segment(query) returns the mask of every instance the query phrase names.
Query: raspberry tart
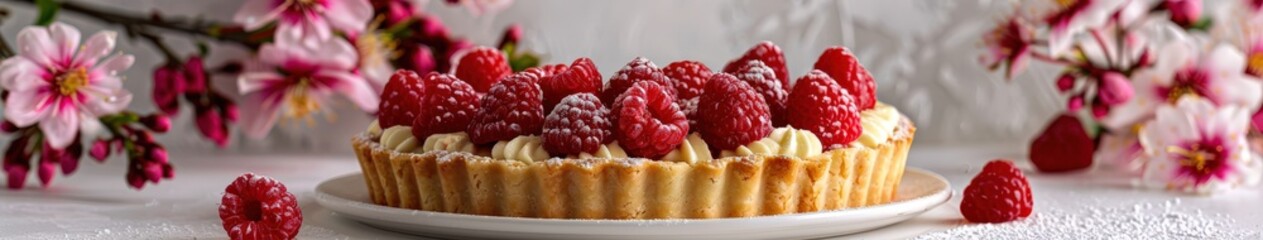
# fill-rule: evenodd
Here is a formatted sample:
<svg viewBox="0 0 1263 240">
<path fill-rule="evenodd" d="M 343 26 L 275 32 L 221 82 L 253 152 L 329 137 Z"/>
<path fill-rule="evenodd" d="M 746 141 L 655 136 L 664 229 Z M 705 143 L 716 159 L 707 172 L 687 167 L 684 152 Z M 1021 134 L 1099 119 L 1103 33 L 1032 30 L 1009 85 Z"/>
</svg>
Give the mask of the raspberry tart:
<svg viewBox="0 0 1263 240">
<path fill-rule="evenodd" d="M 829 48 L 819 59 L 814 70 L 789 84 L 783 54 L 767 41 L 724 67 L 724 72 L 713 72 L 700 62 L 681 61 L 660 69 L 648 59 L 636 58 L 601 87 L 601 77 L 589 59 L 581 58 L 571 64 L 527 70 L 487 81 L 500 70 L 457 68 L 455 74 L 397 72 L 383 92 L 381 112 L 366 132 L 351 139 L 373 203 L 399 208 L 480 215 L 572 219 L 686 219 L 743 217 L 834 210 L 887 203 L 894 199 L 916 127 L 893 107 L 876 101 L 874 80 L 844 47 Z M 483 63 L 492 68 L 500 63 Z"/>
</svg>

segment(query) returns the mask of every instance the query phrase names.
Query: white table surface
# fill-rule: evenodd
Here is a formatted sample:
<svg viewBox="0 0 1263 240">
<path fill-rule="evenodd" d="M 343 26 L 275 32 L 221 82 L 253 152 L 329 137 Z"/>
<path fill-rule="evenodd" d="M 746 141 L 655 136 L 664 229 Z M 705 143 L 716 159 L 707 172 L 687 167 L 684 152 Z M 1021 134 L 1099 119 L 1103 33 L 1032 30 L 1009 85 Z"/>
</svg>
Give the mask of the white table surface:
<svg viewBox="0 0 1263 240">
<path fill-rule="evenodd" d="M 125 159 L 113 159 L 102 165 L 87 160 L 82 163 L 79 172 L 68 178 L 58 177 L 51 188 L 40 189 L 33 177 L 23 191 L 0 190 L 0 239 L 226 239 L 216 211 L 224 187 L 242 172 L 252 172 L 276 178 L 285 184 L 298 196 L 305 220 L 299 239 L 413 239 L 417 237 L 381 230 L 341 217 L 317 204 L 312 198 L 314 186 L 327 178 L 360 171 L 348 148 L 347 155 L 275 154 L 252 155 L 176 152 L 172 154 L 177 178 L 137 191 L 127 188 L 123 176 Z M 1179 198 L 1181 208 L 1234 219 L 1234 228 L 1263 230 L 1263 202 L 1263 188 L 1253 187 L 1224 194 L 1206 197 L 1131 188 L 1127 178 L 1102 170 L 1054 175 L 1034 173 L 1024 161 L 1021 147 L 1002 146 L 940 146 L 920 144 L 913 148 L 908 165 L 937 172 L 951 181 L 956 198 L 915 219 L 889 227 L 838 239 L 895 239 L 912 237 L 926 232 L 939 231 L 966 224 L 958 212 L 959 194 L 968 181 L 986 161 L 1001 157 L 1013 158 L 1025 169 L 1033 185 L 1036 215 L 1042 210 L 1055 209 L 1070 212 L 1090 206 L 1103 207 L 1125 207 L 1147 202 L 1159 204 Z"/>
</svg>

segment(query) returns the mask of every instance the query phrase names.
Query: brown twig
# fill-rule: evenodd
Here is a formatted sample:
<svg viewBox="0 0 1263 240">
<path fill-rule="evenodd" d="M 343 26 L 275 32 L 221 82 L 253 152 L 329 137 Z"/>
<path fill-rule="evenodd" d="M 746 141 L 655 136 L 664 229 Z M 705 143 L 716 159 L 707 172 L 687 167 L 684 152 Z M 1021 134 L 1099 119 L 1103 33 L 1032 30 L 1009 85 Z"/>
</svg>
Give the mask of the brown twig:
<svg viewBox="0 0 1263 240">
<path fill-rule="evenodd" d="M 122 25 L 130 31 L 148 32 L 150 28 L 154 28 L 210 38 L 220 41 L 234 43 L 249 47 L 256 46 L 260 43 L 250 38 L 248 32 L 235 32 L 227 33 L 221 30 L 232 28 L 236 25 L 209 21 L 199 19 L 191 20 L 183 18 L 178 18 L 154 14 L 149 16 L 109 11 L 96 7 L 70 1 L 57 1 L 58 6 L 67 12 L 73 12 L 88 17 L 111 23 Z M 9 1 L 34 4 L 36 0 L 7 0 Z M 131 33 L 145 38 L 145 34 L 137 33 Z"/>
</svg>

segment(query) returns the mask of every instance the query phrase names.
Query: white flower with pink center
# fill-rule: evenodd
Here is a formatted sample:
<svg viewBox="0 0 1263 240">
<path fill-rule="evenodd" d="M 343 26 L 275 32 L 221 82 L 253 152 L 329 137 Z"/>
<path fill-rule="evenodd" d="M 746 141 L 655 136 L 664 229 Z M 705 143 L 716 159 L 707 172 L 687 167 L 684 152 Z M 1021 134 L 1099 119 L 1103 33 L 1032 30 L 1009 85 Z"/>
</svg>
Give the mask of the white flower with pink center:
<svg viewBox="0 0 1263 240">
<path fill-rule="evenodd" d="M 277 22 L 276 39 L 307 39 L 302 42 L 310 46 L 320 41 L 328 40 L 334 36 L 332 30 L 334 29 L 350 34 L 358 33 L 367 27 L 368 22 L 373 15 L 373 9 L 368 0 L 247 0 L 241 7 L 234 17 L 234 21 L 243 25 L 246 30 L 254 30 L 265 26 L 273 21 Z"/>
<path fill-rule="evenodd" d="M 280 116 L 312 122 L 312 116 L 325 110 L 325 101 L 331 95 L 340 94 L 366 112 L 376 112 L 379 99 L 377 94 L 370 85 L 369 81 L 354 72 L 358 63 L 357 49 L 344 39 L 334 38 L 326 41 L 321 41 L 314 47 L 282 41 L 262 46 L 258 53 L 258 64 L 250 66 L 238 79 L 240 90 L 245 95 L 243 130 L 249 136 L 259 138 L 265 136 Z"/>
<path fill-rule="evenodd" d="M 125 109 L 132 99 L 132 94 L 122 87 L 120 72 L 130 67 L 134 61 L 132 55 L 120 54 L 97 61 L 114 51 L 116 32 L 102 31 L 90 37 L 84 45 L 80 46 L 81 34 L 74 26 L 54 22 L 48 27 L 27 27 L 20 31 L 17 38 L 18 55 L 0 62 L 0 84 L 9 94 L 5 101 L 4 118 L 21 128 L 38 123 L 46 142 L 54 148 L 60 149 L 69 145 L 81 129 L 88 134 L 94 134 L 92 129 L 100 128 L 96 117 L 117 113 Z"/>
<path fill-rule="evenodd" d="M 1245 58 L 1241 52 L 1229 45 L 1218 45 L 1208 52 L 1198 52 L 1190 42 L 1176 41 L 1166 45 L 1160 49 L 1154 66 L 1136 72 L 1132 76 L 1134 95 L 1132 100 L 1114 107 L 1109 114 L 1101 119 L 1101 123 L 1113 131 L 1131 131 L 1140 123 L 1153 117 L 1154 113 L 1160 106 L 1174 104 L 1181 98 L 1193 96 L 1205 99 L 1218 106 L 1234 106 L 1246 109 L 1257 109 L 1263 99 L 1263 86 L 1257 78 L 1247 75 L 1245 71 Z"/>
<path fill-rule="evenodd" d="M 1145 150 L 1144 159 L 1144 169 L 1139 183 L 1144 186 L 1200 193 L 1211 193 L 1229 189 L 1238 186 L 1255 184 L 1258 180 L 1261 168 L 1259 160 L 1249 149 L 1246 137 L 1249 127 L 1250 110 L 1234 106 L 1217 106 L 1207 99 L 1198 97 L 1186 97 L 1179 100 L 1174 106 L 1164 105 L 1157 110 L 1155 119 L 1140 132 L 1140 141 Z"/>
<path fill-rule="evenodd" d="M 1048 37 L 1049 54 L 1056 56 L 1067 50 L 1074 41 L 1076 36 L 1091 26 L 1103 25 L 1115 13 L 1124 7 L 1130 0 L 1054 0 L 1058 8 L 1046 17 L 1046 21 L 1050 26 L 1050 31 Z"/>
</svg>

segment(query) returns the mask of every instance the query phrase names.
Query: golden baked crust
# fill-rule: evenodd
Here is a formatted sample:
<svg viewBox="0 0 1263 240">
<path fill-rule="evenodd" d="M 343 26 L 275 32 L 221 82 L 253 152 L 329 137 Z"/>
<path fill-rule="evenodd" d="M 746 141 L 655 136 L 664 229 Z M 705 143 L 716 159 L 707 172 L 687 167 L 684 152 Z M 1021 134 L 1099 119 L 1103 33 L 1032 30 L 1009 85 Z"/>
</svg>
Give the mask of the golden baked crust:
<svg viewBox="0 0 1263 240">
<path fill-rule="evenodd" d="M 756 156 L 723 158 L 693 164 L 642 159 L 554 159 L 534 163 L 500 160 L 459 152 L 435 151 L 422 154 L 402 153 L 383 148 L 366 134 L 351 139 L 373 202 L 387 206 L 421 210 L 484 215 L 547 218 L 602 219 L 657 219 L 742 217 L 831 210 L 887 203 L 893 199 L 903 173 L 907 154 L 914 137 L 915 127 L 905 117 L 885 144 L 872 148 L 861 146 L 831 150 L 810 159 L 785 156 Z"/>
</svg>

